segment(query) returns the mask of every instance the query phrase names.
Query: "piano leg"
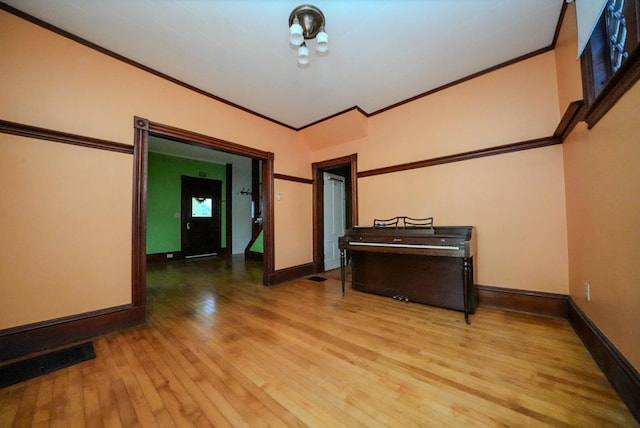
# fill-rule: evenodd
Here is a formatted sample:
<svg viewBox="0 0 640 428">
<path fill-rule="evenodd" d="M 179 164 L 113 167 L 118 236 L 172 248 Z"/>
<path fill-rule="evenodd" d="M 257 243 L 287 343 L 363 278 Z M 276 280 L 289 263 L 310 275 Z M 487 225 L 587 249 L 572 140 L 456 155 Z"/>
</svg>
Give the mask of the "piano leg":
<svg viewBox="0 0 640 428">
<path fill-rule="evenodd" d="M 345 296 L 345 271 L 346 267 L 345 258 L 345 250 L 341 248 L 340 253 L 340 259 L 341 275 L 342 295 L 343 296 Z"/>
<path fill-rule="evenodd" d="M 466 324 L 470 325 L 469 317 L 470 305 L 470 300 L 469 291 L 471 287 L 472 275 L 471 269 L 470 258 L 465 257 L 463 260 L 463 298 L 464 306 L 465 320 Z"/>
</svg>

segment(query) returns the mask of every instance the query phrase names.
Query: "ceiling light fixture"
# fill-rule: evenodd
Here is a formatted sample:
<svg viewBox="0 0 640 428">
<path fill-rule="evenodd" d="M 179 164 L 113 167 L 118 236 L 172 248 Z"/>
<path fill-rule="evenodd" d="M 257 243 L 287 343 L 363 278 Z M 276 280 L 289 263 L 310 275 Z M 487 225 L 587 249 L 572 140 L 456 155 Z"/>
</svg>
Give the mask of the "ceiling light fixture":
<svg viewBox="0 0 640 428">
<path fill-rule="evenodd" d="M 324 53 L 328 51 L 328 35 L 325 31 L 325 18 L 321 10 L 313 5 L 306 4 L 297 7 L 292 11 L 289 18 L 290 34 L 290 43 L 295 46 L 298 46 L 298 64 L 306 66 L 309 62 L 309 50 L 306 44 L 306 40 L 316 39 L 316 51 L 319 53 Z"/>
</svg>

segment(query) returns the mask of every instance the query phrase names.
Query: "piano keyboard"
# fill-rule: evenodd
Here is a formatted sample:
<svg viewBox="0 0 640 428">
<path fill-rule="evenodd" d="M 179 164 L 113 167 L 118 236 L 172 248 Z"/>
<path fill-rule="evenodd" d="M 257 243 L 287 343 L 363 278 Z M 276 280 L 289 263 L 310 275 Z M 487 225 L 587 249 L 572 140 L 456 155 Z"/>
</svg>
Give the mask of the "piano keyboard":
<svg viewBox="0 0 640 428">
<path fill-rule="evenodd" d="M 348 245 L 359 246 L 385 247 L 411 248 L 428 249 L 433 249 L 456 250 L 460 250 L 460 247 L 456 246 L 444 245 L 420 244 L 400 244 L 386 243 L 364 242 L 349 242 Z"/>
</svg>

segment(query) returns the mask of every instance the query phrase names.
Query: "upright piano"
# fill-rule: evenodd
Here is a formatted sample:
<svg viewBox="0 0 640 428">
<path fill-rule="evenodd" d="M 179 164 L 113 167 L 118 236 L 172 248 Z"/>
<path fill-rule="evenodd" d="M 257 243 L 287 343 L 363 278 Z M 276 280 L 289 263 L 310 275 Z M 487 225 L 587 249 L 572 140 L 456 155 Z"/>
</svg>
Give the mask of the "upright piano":
<svg viewBox="0 0 640 428">
<path fill-rule="evenodd" d="M 433 226 L 433 218 L 423 219 L 412 219 L 408 217 L 396 217 L 388 220 L 375 220 L 373 226 L 358 226 L 348 229 L 339 240 L 341 267 L 342 292 L 345 293 L 346 250 L 350 252 L 351 264 L 352 288 L 356 290 L 391 297 L 401 300 L 437 306 L 464 312 L 465 320 L 469 325 L 469 313 L 475 313 L 478 299 L 475 282 L 473 258 L 476 252 L 475 228 L 471 226 Z"/>
</svg>

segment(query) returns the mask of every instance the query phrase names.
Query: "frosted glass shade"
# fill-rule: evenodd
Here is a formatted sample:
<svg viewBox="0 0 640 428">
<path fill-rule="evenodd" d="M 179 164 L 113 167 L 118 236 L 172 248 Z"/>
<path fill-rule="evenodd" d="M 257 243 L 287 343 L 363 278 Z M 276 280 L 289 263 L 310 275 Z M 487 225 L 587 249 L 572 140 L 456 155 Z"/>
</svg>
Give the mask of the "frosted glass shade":
<svg viewBox="0 0 640 428">
<path fill-rule="evenodd" d="M 305 44 L 304 44 L 299 47 L 298 52 L 298 62 L 299 64 L 304 65 L 308 64 L 310 59 L 309 56 L 309 50 L 306 46 Z"/>
<path fill-rule="evenodd" d="M 303 32 L 302 26 L 301 26 L 296 18 L 290 28 L 290 43 L 296 46 L 300 46 L 303 42 L 304 41 Z"/>
<path fill-rule="evenodd" d="M 320 53 L 326 52 L 328 49 L 328 34 L 323 30 L 322 30 L 317 34 L 316 39 L 316 44 L 317 42 L 316 50 Z"/>
</svg>

